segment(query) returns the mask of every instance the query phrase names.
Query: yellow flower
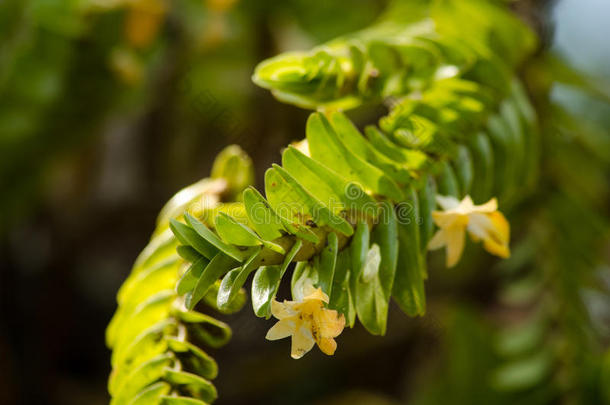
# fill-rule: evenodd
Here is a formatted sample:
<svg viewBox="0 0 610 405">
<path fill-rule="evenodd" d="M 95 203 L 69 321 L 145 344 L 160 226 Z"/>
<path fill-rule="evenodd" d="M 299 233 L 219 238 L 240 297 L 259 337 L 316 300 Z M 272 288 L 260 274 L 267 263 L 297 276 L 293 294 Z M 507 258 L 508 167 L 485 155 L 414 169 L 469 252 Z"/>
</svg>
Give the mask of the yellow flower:
<svg viewBox="0 0 610 405">
<path fill-rule="evenodd" d="M 510 256 L 509 244 L 510 234 L 509 224 L 503 214 L 498 211 L 497 202 L 495 198 L 482 205 L 474 205 L 471 196 L 466 196 L 461 202 L 453 197 L 437 196 L 436 200 L 444 211 L 433 211 L 432 216 L 436 224 L 440 229 L 429 242 L 428 249 L 433 250 L 446 246 L 446 259 L 447 267 L 452 267 L 459 261 L 464 247 L 465 231 L 467 230 L 474 242 L 482 240 L 484 248 L 489 252 L 505 259 Z"/>
<path fill-rule="evenodd" d="M 325 309 L 324 304 L 329 302 L 329 298 L 320 288 L 316 289 L 312 286 L 306 286 L 302 300 L 280 302 L 273 300 L 271 304 L 272 314 L 279 320 L 268 332 L 266 336 L 267 340 L 276 340 L 292 336 L 291 358 L 298 359 L 311 350 L 316 342 L 322 352 L 328 355 L 333 355 L 337 346 L 335 339 L 343 330 L 345 325 L 345 317 L 334 310 Z"/>
<path fill-rule="evenodd" d="M 167 4 L 162 0 L 133 0 L 126 2 L 129 6 L 124 28 L 127 42 L 134 47 L 139 48 L 144 48 L 151 44 L 156 37 L 158 32 L 164 21 L 167 10 Z"/>
</svg>

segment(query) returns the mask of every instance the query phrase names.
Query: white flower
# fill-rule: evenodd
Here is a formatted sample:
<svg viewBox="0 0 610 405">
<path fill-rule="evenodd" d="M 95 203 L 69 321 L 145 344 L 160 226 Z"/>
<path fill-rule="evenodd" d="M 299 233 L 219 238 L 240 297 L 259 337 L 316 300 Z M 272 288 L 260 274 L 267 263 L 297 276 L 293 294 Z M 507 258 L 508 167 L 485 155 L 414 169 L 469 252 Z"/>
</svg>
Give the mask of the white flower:
<svg viewBox="0 0 610 405">
<path fill-rule="evenodd" d="M 433 250 L 446 246 L 446 259 L 447 267 L 452 267 L 458 262 L 464 248 L 466 230 L 475 242 L 482 240 L 484 248 L 489 252 L 503 258 L 510 257 L 509 243 L 510 235 L 510 227 L 503 214 L 498 211 L 497 202 L 495 198 L 482 205 L 474 205 L 471 196 L 466 196 L 461 202 L 453 197 L 437 196 L 436 200 L 444 211 L 433 211 L 432 216 L 436 224 L 440 229 L 429 242 L 428 249 Z"/>
<path fill-rule="evenodd" d="M 271 305 L 272 315 L 279 320 L 268 332 L 266 336 L 267 340 L 276 340 L 292 336 L 291 358 L 298 359 L 311 350 L 316 343 L 322 352 L 328 355 L 333 355 L 337 346 L 335 339 L 343 330 L 345 325 L 345 317 L 334 310 L 327 309 L 324 305 L 329 302 L 329 297 L 319 288 L 307 286 L 304 291 L 304 299 L 297 301 L 285 301 L 281 303 L 273 299 Z"/>
</svg>

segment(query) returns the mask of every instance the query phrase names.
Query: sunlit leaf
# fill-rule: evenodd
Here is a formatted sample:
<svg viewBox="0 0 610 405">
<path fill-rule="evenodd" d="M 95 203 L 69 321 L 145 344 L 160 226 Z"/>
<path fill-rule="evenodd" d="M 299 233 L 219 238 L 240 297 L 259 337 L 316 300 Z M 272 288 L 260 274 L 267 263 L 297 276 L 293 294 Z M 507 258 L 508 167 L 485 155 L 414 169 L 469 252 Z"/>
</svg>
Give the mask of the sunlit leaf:
<svg viewBox="0 0 610 405">
<path fill-rule="evenodd" d="M 281 266 L 263 266 L 258 269 L 253 279 L 252 286 L 252 303 L 254 311 L 257 316 L 269 318 L 271 316 L 270 307 L 271 300 L 275 298 L 282 278 L 290 264 L 302 246 L 302 241 L 297 240 L 286 256 Z"/>
<path fill-rule="evenodd" d="M 235 260 L 221 253 L 218 253 L 205 268 L 201 274 L 193 291 L 185 297 L 185 304 L 188 309 L 192 309 L 204 296 L 215 282 L 222 276 L 238 264 Z"/>
<path fill-rule="evenodd" d="M 213 232 L 201 222 L 187 213 L 185 213 L 185 219 L 196 233 L 210 244 L 228 256 L 238 261 L 243 261 L 243 254 L 240 250 L 233 246 L 225 243 Z"/>
</svg>

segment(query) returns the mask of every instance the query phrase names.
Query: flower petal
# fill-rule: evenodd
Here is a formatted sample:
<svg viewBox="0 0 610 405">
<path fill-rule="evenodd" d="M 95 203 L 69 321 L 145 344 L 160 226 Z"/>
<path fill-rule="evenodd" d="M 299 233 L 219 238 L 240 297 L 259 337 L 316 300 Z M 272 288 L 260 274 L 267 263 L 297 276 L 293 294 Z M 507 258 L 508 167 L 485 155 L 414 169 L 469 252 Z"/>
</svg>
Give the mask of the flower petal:
<svg viewBox="0 0 610 405">
<path fill-rule="evenodd" d="M 436 211 L 432 211 L 432 217 L 436 225 L 441 228 L 445 228 L 454 224 L 459 223 L 465 225 L 468 223 L 468 216 L 464 214 L 452 212 Z"/>
<path fill-rule="evenodd" d="M 498 212 L 494 212 L 488 215 L 493 225 L 493 228 L 498 239 L 502 242 L 508 243 L 510 236 L 510 225 L 502 213 Z"/>
<path fill-rule="evenodd" d="M 328 303 L 329 299 L 328 295 L 323 292 L 321 288 L 317 288 L 317 289 L 312 286 L 307 286 L 311 288 L 306 287 L 304 290 L 304 294 L 305 296 L 303 300 L 305 301 L 310 300 L 319 300 L 325 302 L 323 303 Z"/>
<path fill-rule="evenodd" d="M 496 198 L 492 198 L 487 202 L 481 205 L 475 206 L 475 210 L 478 212 L 483 213 L 491 213 L 497 211 L 498 209 L 497 199 Z"/>
<path fill-rule="evenodd" d="M 488 215 L 480 213 L 474 213 L 470 215 L 470 220 L 468 224 L 467 228 L 472 238 L 476 241 L 488 238 L 492 230 L 493 224 L 491 220 Z"/>
<path fill-rule="evenodd" d="M 447 242 L 446 237 L 445 230 L 441 229 L 436 232 L 436 233 L 430 241 L 429 240 L 428 246 L 428 250 L 435 250 L 440 248 L 446 245 Z"/>
<path fill-rule="evenodd" d="M 279 321 L 267 332 L 266 337 L 267 340 L 277 340 L 285 338 L 294 334 L 296 327 L 296 323 L 292 320 L 285 319 Z"/>
<path fill-rule="evenodd" d="M 280 320 L 289 317 L 291 317 L 297 314 L 293 307 L 297 304 L 291 301 L 285 301 L 281 303 L 274 299 L 271 303 L 271 309 L 272 315 L 276 318 Z"/>
<path fill-rule="evenodd" d="M 452 267 L 457 264 L 460 258 L 464 248 L 465 238 L 465 230 L 463 226 L 451 226 L 445 230 L 446 235 L 447 239 L 446 252 L 446 263 L 447 267 Z"/>
<path fill-rule="evenodd" d="M 468 226 L 468 230 L 473 240 L 477 241 L 482 239 L 484 244 L 484 248 L 489 252 L 500 257 L 505 258 L 510 257 L 510 252 L 508 247 L 510 230 L 508 222 L 502 214 L 498 212 L 493 212 L 488 214 L 475 213 L 471 215 L 470 222 Z"/>
<path fill-rule="evenodd" d="M 500 212 L 495 212 L 488 215 L 492 228 L 489 237 L 484 240 L 484 248 L 489 252 L 503 258 L 508 258 L 510 255 L 509 243 L 510 237 L 510 225 L 504 216 Z"/>
<path fill-rule="evenodd" d="M 315 343 L 311 332 L 307 326 L 304 324 L 296 330 L 296 332 L 292 336 L 292 340 L 291 357 L 295 359 L 299 359 L 312 349 Z"/>
<path fill-rule="evenodd" d="M 333 338 L 341 334 L 345 326 L 345 318 L 343 314 L 339 314 L 336 310 L 322 309 L 314 313 L 314 321 L 318 328 L 319 335 L 318 342 L 319 344 L 320 339 L 329 338 Z"/>
<path fill-rule="evenodd" d="M 322 352 L 328 355 L 334 355 L 335 351 L 336 351 L 337 345 L 336 341 L 332 338 L 323 338 L 318 342 L 318 346 Z"/>
<path fill-rule="evenodd" d="M 456 208 L 460 205 L 460 201 L 456 198 L 452 196 L 446 196 L 436 195 L 436 201 L 439 206 L 444 210 L 450 210 Z"/>
<path fill-rule="evenodd" d="M 484 248 L 490 253 L 502 258 L 506 258 L 510 257 L 510 248 L 506 245 L 500 244 L 495 241 L 491 239 L 486 239 L 483 243 Z"/>
<path fill-rule="evenodd" d="M 460 202 L 458 207 L 453 210 L 456 212 L 458 212 L 462 214 L 469 214 L 475 210 L 475 206 L 473 201 L 469 195 L 466 195 Z"/>
</svg>

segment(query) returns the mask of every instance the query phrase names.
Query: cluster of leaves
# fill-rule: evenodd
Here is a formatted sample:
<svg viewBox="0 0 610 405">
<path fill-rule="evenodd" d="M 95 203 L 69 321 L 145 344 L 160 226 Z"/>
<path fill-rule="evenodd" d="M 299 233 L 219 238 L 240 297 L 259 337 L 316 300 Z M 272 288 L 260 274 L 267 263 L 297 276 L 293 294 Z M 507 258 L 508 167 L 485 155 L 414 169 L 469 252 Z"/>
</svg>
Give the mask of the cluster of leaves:
<svg viewBox="0 0 610 405">
<path fill-rule="evenodd" d="M 335 41 L 309 53 L 281 55 L 259 65 L 253 80 L 271 88 L 278 97 L 304 106 L 352 108 L 368 99 L 396 98 L 388 114 L 375 126 L 366 127 L 365 138 L 342 112 L 313 113 L 307 122 L 305 147 L 288 147 L 282 155 L 282 166 L 275 165 L 265 173 L 265 199 L 252 187 L 243 193 L 243 208 L 207 218 L 210 228 L 188 213 L 184 224 L 173 220 L 172 229 L 184 247 L 192 247 L 193 261 L 207 266 L 192 266 L 179 283 L 180 292 L 186 292 L 187 307 L 195 306 L 217 279 L 223 276 L 217 303 L 220 309 L 230 304 L 251 273 L 255 272 L 252 289 L 254 312 L 259 316 L 270 317 L 269 306 L 290 263 L 297 262 L 291 283 L 294 295 L 306 282 L 322 288 L 330 297 L 330 307 L 344 314 L 351 327 L 357 318 L 373 334 L 385 334 L 389 301 L 392 296 L 405 313 L 413 316 L 425 313 L 426 247 L 432 233 L 436 193 L 461 197 L 471 193 L 481 203 L 497 194 L 504 206 L 523 193 L 524 179 L 527 184 L 534 182 L 537 155 L 535 114 L 516 78 L 507 73 L 531 50 L 530 32 L 506 12 L 484 2 L 479 3 L 501 19 L 495 24 L 474 25 L 472 32 L 460 33 L 460 39 L 475 36 L 496 39 L 500 44 L 464 40 L 459 47 L 449 45 L 458 42 L 446 13 L 481 13 L 457 2 L 437 2 L 415 8 L 429 12 L 431 17 L 402 22 L 398 31 L 395 10 L 376 27 Z M 495 52 L 509 48 L 511 57 L 501 60 Z M 511 29 L 512 36 L 493 27 Z M 350 81 L 364 83 L 366 87 L 349 85 Z M 508 87 L 501 74 L 508 75 Z M 515 35 L 526 39 L 514 41 Z"/>
<path fill-rule="evenodd" d="M 179 243 L 169 228 L 169 221 L 180 217 L 186 208 L 192 212 L 217 205 L 221 198 L 230 198 L 253 180 L 250 160 L 237 148 L 231 147 L 220 154 L 216 162 L 212 178 L 205 179 L 182 190 L 166 204 L 158 218 L 156 229 L 150 242 L 138 257 L 129 277 L 122 286 L 117 297 L 119 307 L 108 328 L 106 338 L 108 346 L 112 348 L 112 372 L 108 384 L 112 404 L 201 404 L 214 402 L 218 394 L 210 381 L 217 376 L 218 368 L 216 363 L 201 347 L 217 348 L 227 343 L 231 336 L 231 330 L 225 323 L 192 309 L 187 309 L 176 285 L 187 263 L 180 255 L 193 259 L 188 253 L 178 247 Z M 239 291 L 231 306 L 222 307 L 221 313 L 232 313 L 240 309 L 246 301 L 245 292 Z M 219 286 L 216 282 L 203 300 L 214 308 Z M 190 267 L 201 266 L 200 262 Z"/>
<path fill-rule="evenodd" d="M 540 169 L 545 173 L 537 191 L 528 201 L 528 206 L 521 209 L 529 218 L 519 222 L 527 235 L 514 246 L 520 255 L 500 266 L 504 285 L 500 295 L 502 304 L 507 308 L 518 311 L 528 308 L 527 315 L 509 326 L 502 325 L 496 333 L 494 351 L 500 360 L 490 382 L 491 386 L 507 396 L 524 398 L 530 403 L 609 403 L 607 388 L 608 353 L 604 354 L 604 342 L 609 336 L 607 328 L 607 312 L 610 289 L 607 279 L 609 272 L 605 250 L 608 246 L 610 223 L 609 203 L 606 186 L 610 170 L 610 160 L 597 150 L 604 141 L 596 135 L 599 130 L 593 120 L 589 127 L 575 124 L 576 116 L 552 101 L 541 105 L 544 152 Z M 567 174 L 578 165 L 580 176 L 574 178 Z M 558 84 L 564 82 L 561 76 L 551 75 L 551 80 Z M 585 86 L 579 86 L 581 90 L 588 91 Z"/>
<path fill-rule="evenodd" d="M 609 238 L 610 217 L 607 187 L 610 170 L 608 138 L 593 113 L 584 121 L 584 109 L 608 111 L 608 97 L 601 82 L 593 86 L 583 74 L 573 70 L 554 55 L 545 53 L 530 61 L 524 78 L 534 91 L 541 130 L 540 177 L 533 193 L 513 210 L 512 222 L 522 235 L 513 244 L 513 256 L 507 261 L 491 267 L 500 282 L 497 305 L 491 308 L 461 308 L 450 317 L 442 370 L 421 389 L 414 404 L 436 404 L 450 396 L 456 404 L 488 403 L 553 404 L 557 403 L 602 404 L 610 403 L 607 387 L 610 381 L 608 310 L 610 291 L 607 251 Z M 568 108 L 552 96 L 551 90 L 568 90 L 580 105 L 577 111 Z"/>
<path fill-rule="evenodd" d="M 426 247 L 434 229 L 431 217 L 436 195 L 470 196 L 479 203 L 497 195 L 502 208 L 523 212 L 523 228 L 531 235 L 516 245 L 514 257 L 504 266 L 509 293 L 526 283 L 530 294 L 518 294 L 517 306 L 535 301 L 536 311 L 519 325 L 499 333 L 484 326 L 479 316 L 459 311 L 448 339 L 456 341 L 448 350 L 452 363 L 471 364 L 467 371 L 453 367 L 424 394 L 420 403 L 437 403 L 450 396 L 457 403 L 535 403 L 550 403 L 566 396 L 581 404 L 601 402 L 603 363 L 590 349 L 596 339 L 586 332 L 588 320 L 580 286 L 591 282 L 598 260 L 583 260 L 582 255 L 600 242 L 594 236 L 604 232 L 605 216 L 588 216 L 599 202 L 581 204 L 578 187 L 555 181 L 542 185 L 538 182 L 541 167 L 546 177 L 576 154 L 553 152 L 566 149 L 548 125 L 558 117 L 541 108 L 541 123 L 515 73 L 535 47 L 534 35 L 502 7 L 483 0 L 437 0 L 433 1 L 397 1 L 377 25 L 306 52 L 283 54 L 258 66 L 253 81 L 269 89 L 282 101 L 324 111 L 311 114 L 306 127 L 306 141 L 284 150 L 281 165 L 275 165 L 265 173 L 265 197 L 254 188 L 236 189 L 230 201 L 209 207 L 181 206 L 188 212 L 169 221 L 180 258 L 191 263 L 184 271 L 172 270 L 173 277 L 166 287 L 183 312 L 188 314 L 202 301 L 229 312 L 244 301 L 242 288 L 252 273 L 252 305 L 256 316 L 270 317 L 270 306 L 291 263 L 296 262 L 291 281 L 294 296 L 305 283 L 318 286 L 330 296 L 329 307 L 342 313 L 351 327 L 357 318 L 372 334 L 385 334 L 390 297 L 410 316 L 425 314 Z M 344 114 L 334 111 L 387 102 L 390 111 L 375 126 L 366 127 L 363 135 Z M 187 324 L 171 306 L 162 317 Z M 572 232 L 574 211 L 582 214 L 578 232 Z M 168 379 L 158 376 L 137 386 L 141 390 L 153 381 Z M 109 334 L 118 334 L 123 325 L 110 327 Z M 595 184 L 588 189 L 595 194 L 601 185 Z M 573 351 L 586 346 L 583 356 Z M 175 347 L 163 350 L 176 354 Z M 480 375 L 492 376 L 483 382 Z M 558 227 L 566 232 L 552 233 Z"/>
<path fill-rule="evenodd" d="M 381 103 L 389 97 L 399 97 L 428 88 L 432 82 L 447 77 L 459 77 L 472 80 L 500 93 L 506 93 L 516 66 L 525 58 L 535 45 L 535 36 L 503 9 L 484 1 L 470 1 L 463 3 L 448 1 L 395 1 L 381 18 L 381 22 L 362 31 L 336 39 L 306 52 L 290 52 L 265 61 L 257 67 L 253 80 L 261 86 L 270 89 L 278 99 L 306 108 L 333 108 L 350 109 L 365 103 Z M 467 26 L 461 23 L 466 20 L 473 22 Z"/>
</svg>

